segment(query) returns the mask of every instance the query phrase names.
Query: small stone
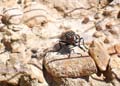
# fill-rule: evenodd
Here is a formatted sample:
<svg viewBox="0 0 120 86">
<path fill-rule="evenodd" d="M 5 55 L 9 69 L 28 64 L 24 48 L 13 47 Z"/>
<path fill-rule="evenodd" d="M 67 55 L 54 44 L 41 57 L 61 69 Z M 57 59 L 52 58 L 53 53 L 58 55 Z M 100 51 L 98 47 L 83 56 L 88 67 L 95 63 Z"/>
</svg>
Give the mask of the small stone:
<svg viewBox="0 0 120 86">
<path fill-rule="evenodd" d="M 112 29 L 112 24 L 111 23 L 107 23 L 106 26 L 107 29 Z"/>
<path fill-rule="evenodd" d="M 103 7 L 107 6 L 107 5 L 113 1 L 114 0 L 100 0 L 99 3 L 100 1 L 100 6 Z"/>
<path fill-rule="evenodd" d="M 96 39 L 97 40 L 94 40 L 90 46 L 89 51 L 89 53 L 94 60 L 98 67 L 101 71 L 105 71 L 106 69 L 110 58 L 109 53 L 108 53 L 106 48 L 103 42 Z"/>
<path fill-rule="evenodd" d="M 87 81 L 88 77 L 83 77 L 85 78 L 74 78 L 76 79 L 72 78 L 62 78 L 61 82 L 59 81 L 60 82 L 56 81 L 59 82 L 57 83 L 61 85 L 55 85 L 58 86 L 90 86 L 90 85 Z"/>
<path fill-rule="evenodd" d="M 97 13 L 94 17 L 96 20 L 99 19 L 100 19 L 100 17 Z"/>
<path fill-rule="evenodd" d="M 20 40 L 21 38 L 20 34 L 16 33 L 13 33 L 11 37 L 11 40 L 14 41 Z"/>
<path fill-rule="evenodd" d="M 12 53 L 16 53 L 25 51 L 26 48 L 25 45 L 18 42 L 14 42 L 11 44 L 12 52 Z"/>
<path fill-rule="evenodd" d="M 120 30 L 118 27 L 115 27 L 109 30 L 109 32 L 113 35 L 117 35 L 118 37 Z"/>
<path fill-rule="evenodd" d="M 93 36 L 97 38 L 102 37 L 105 35 L 100 31 L 98 31 L 94 33 Z"/>
<path fill-rule="evenodd" d="M 108 44 L 112 42 L 113 40 L 111 36 L 107 36 L 104 40 L 104 43 Z"/>
<path fill-rule="evenodd" d="M 113 46 L 111 45 L 112 46 L 107 49 L 110 55 L 111 54 L 115 54 L 116 53 L 114 45 Z"/>
<path fill-rule="evenodd" d="M 5 50 L 5 45 L 4 47 L 3 43 L 0 43 L 0 53 L 3 53 Z"/>
<path fill-rule="evenodd" d="M 31 82 L 32 80 L 31 78 L 30 75 L 22 75 L 19 80 L 19 86 L 31 86 L 30 80 Z"/>
<path fill-rule="evenodd" d="M 106 83 L 104 79 L 99 79 L 102 77 L 98 77 L 97 75 L 97 77 L 92 75 L 93 78 L 90 77 L 89 81 L 90 85 L 91 86 L 113 86 L 112 83 Z M 104 78 L 103 76 L 102 78 Z"/>
<path fill-rule="evenodd" d="M 95 27 L 97 31 L 99 31 L 103 30 L 101 26 L 100 25 L 96 25 Z"/>
<path fill-rule="evenodd" d="M 108 17 L 106 16 L 111 16 L 111 11 L 104 11 L 103 14 L 103 16 Z"/>
<path fill-rule="evenodd" d="M 120 43 L 115 45 L 115 49 L 118 54 L 120 54 Z"/>
<path fill-rule="evenodd" d="M 87 17 L 85 17 L 82 22 L 83 24 L 87 24 L 89 22 L 89 18 Z"/>
<path fill-rule="evenodd" d="M 36 79 L 40 82 L 42 83 L 45 82 L 45 78 L 44 78 L 42 70 L 39 69 L 33 65 L 29 65 L 30 69 L 28 73 L 30 74 L 32 79 Z"/>
<path fill-rule="evenodd" d="M 6 64 L 6 62 L 10 59 L 9 54 L 10 53 L 7 52 L 0 54 L 0 63 Z"/>
<path fill-rule="evenodd" d="M 57 55 L 57 53 L 53 53 L 53 52 L 50 54 L 51 53 L 47 54 L 47 55 L 45 59 L 44 58 L 44 63 L 45 67 L 50 74 L 55 77 L 62 77 L 60 78 L 64 77 L 62 78 L 71 77 L 75 77 L 73 78 L 77 77 L 76 78 L 78 77 L 91 75 L 92 73 L 96 73 L 97 69 L 96 70 L 96 66 L 92 58 L 88 56 L 89 57 L 79 57 L 81 56 L 76 57 L 72 57 L 72 56 L 69 58 L 64 55 Z"/>
<path fill-rule="evenodd" d="M 17 6 L 17 0 L 7 0 L 3 1 L 0 1 L 1 2 L 3 3 L 0 3 L 0 6 L 4 6 L 8 8 L 10 8 L 14 6 Z"/>
</svg>

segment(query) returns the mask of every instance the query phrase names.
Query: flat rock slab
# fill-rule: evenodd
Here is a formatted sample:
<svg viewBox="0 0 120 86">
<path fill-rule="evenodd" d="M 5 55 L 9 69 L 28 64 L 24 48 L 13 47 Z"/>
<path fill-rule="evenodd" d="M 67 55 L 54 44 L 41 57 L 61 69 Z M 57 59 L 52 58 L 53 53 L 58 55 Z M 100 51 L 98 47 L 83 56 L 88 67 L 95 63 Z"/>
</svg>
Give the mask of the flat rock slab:
<svg viewBox="0 0 120 86">
<path fill-rule="evenodd" d="M 44 60 L 44 63 L 45 67 L 50 74 L 55 77 L 62 77 L 60 78 L 72 77 L 76 78 L 78 77 L 91 75 L 92 73 L 96 73 L 97 69 L 95 64 L 92 58 L 88 56 L 89 57 L 81 57 L 78 55 L 77 57 L 76 54 L 73 58 L 73 56 L 69 58 L 68 57 L 67 55 L 58 55 L 57 53 L 53 53 L 54 52 L 47 54 L 47 55 Z"/>
<path fill-rule="evenodd" d="M 91 56 L 94 60 L 98 67 L 101 71 L 105 71 L 107 67 L 110 57 L 108 52 L 103 42 L 98 40 L 94 40 L 90 46 L 89 52 Z"/>
</svg>

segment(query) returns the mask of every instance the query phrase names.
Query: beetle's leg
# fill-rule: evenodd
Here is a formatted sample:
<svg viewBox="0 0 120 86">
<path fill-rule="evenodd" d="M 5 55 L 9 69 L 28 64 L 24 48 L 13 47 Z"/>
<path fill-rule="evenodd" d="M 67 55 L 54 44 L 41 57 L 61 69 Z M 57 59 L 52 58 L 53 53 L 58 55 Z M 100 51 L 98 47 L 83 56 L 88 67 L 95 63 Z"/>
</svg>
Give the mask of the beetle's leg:
<svg viewBox="0 0 120 86">
<path fill-rule="evenodd" d="M 85 53 L 85 49 L 83 47 L 82 48 L 80 44 L 82 41 L 82 45 L 87 49 L 88 49 L 85 45 L 84 40 L 81 36 L 79 43 L 79 48 L 81 48 Z"/>
<path fill-rule="evenodd" d="M 70 58 L 71 54 L 70 52 L 68 55 L 68 58 Z"/>
<path fill-rule="evenodd" d="M 68 55 L 68 58 L 70 58 L 72 50 L 74 53 L 74 49 L 70 49 L 70 51 Z"/>
<path fill-rule="evenodd" d="M 84 39 L 81 37 L 80 40 L 83 40 L 83 46 L 87 49 L 88 49 L 85 45 Z"/>
<path fill-rule="evenodd" d="M 84 42 L 83 38 L 79 38 L 81 37 L 77 34 L 76 33 L 76 38 L 80 39 L 79 40 L 78 43 L 78 47 L 84 51 L 85 53 L 85 50 L 82 46 L 81 48 L 81 43 L 80 45 L 82 39 L 83 41 L 83 45 L 84 43 Z"/>
</svg>

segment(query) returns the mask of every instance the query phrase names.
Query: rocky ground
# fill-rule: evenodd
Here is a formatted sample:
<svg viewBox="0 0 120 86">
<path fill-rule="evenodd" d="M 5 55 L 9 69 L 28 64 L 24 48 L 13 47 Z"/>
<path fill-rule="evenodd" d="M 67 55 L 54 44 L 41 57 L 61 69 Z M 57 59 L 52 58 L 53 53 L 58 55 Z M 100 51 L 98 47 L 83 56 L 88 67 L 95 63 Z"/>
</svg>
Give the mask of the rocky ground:
<svg viewBox="0 0 120 86">
<path fill-rule="evenodd" d="M 0 0 L 0 86 L 120 86 L 120 0 Z M 77 46 L 71 48 L 67 46 L 62 46 L 62 50 L 61 48 L 59 52 L 57 49 L 60 48 L 59 43 L 60 37 L 63 32 L 69 31 L 69 29 L 73 31 L 85 40 L 85 47 L 82 43 L 81 46 L 85 48 L 85 52 Z M 70 57 L 68 57 L 70 51 L 71 53 Z M 75 51 L 73 53 L 71 49 Z"/>
</svg>

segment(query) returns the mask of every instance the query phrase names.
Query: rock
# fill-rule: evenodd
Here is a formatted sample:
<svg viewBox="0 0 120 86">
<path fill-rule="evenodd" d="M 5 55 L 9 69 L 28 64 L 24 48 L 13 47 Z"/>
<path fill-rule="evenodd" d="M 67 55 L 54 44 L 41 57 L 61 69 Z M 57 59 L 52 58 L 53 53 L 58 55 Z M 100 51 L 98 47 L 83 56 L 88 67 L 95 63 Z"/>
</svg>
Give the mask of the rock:
<svg viewBox="0 0 120 86">
<path fill-rule="evenodd" d="M 108 22 L 106 25 L 106 29 L 112 29 L 112 25 L 113 26 L 111 22 Z"/>
<path fill-rule="evenodd" d="M 11 57 L 10 61 L 12 64 L 19 63 L 19 62 L 23 64 L 25 64 L 29 62 L 31 58 L 31 53 L 28 49 L 27 51 L 23 51 L 18 53 L 19 52 L 15 53 L 11 53 L 10 55 L 10 59 Z"/>
<path fill-rule="evenodd" d="M 111 11 L 105 11 L 107 10 L 103 11 L 103 14 L 102 15 L 106 17 L 111 16 L 112 11 L 111 13 Z"/>
<path fill-rule="evenodd" d="M 104 37 L 104 33 L 100 32 L 102 31 L 98 31 L 94 33 L 93 36 L 94 37 L 99 38 L 100 37 Z"/>
<path fill-rule="evenodd" d="M 10 59 L 9 54 L 8 52 L 3 52 L 5 53 L 0 54 L 0 63 L 6 64 L 6 62 Z"/>
<path fill-rule="evenodd" d="M 45 83 L 45 79 L 43 75 L 42 69 L 40 69 L 33 65 L 29 65 L 29 69 L 30 69 L 28 73 L 29 74 L 30 74 L 32 79 L 36 79 L 41 83 Z"/>
<path fill-rule="evenodd" d="M 48 9 L 45 5 L 38 3 L 40 4 L 36 3 L 33 3 L 29 4 L 29 5 L 25 7 L 24 12 L 23 18 L 23 22 L 30 27 L 31 27 L 35 26 L 33 27 L 37 26 L 35 27 L 44 26 L 44 23 L 45 25 L 48 21 L 49 23 L 49 20 L 53 20 L 52 19 L 51 15 L 50 17 L 51 13 L 49 13 L 50 8 L 48 11 Z"/>
<path fill-rule="evenodd" d="M 55 53 L 51 52 L 52 53 L 48 53 L 44 60 L 44 63 L 45 67 L 50 74 L 55 77 L 75 77 L 73 78 L 77 77 L 86 76 L 93 74 L 91 73 L 96 73 L 97 69 L 96 70 L 96 66 L 94 62 L 91 58 L 92 57 L 87 56 L 89 57 L 85 56 L 81 57 L 78 55 L 77 57 L 76 54 L 73 58 L 73 55 L 71 58 L 71 55 L 69 59 L 68 56 L 62 55 L 57 55 L 56 51 Z"/>
<path fill-rule="evenodd" d="M 10 0 L 6 0 L 4 1 L 0 1 L 0 6 L 7 7 L 12 7 L 17 5 L 17 0 L 12 0 L 14 1 Z"/>
<path fill-rule="evenodd" d="M 115 47 L 116 53 L 120 54 L 120 43 L 118 44 L 116 44 Z"/>
<path fill-rule="evenodd" d="M 18 33 L 14 33 L 16 32 L 12 33 L 11 37 L 11 41 L 17 41 L 21 39 L 21 35 Z"/>
<path fill-rule="evenodd" d="M 87 0 L 81 1 L 76 1 L 78 0 L 74 1 L 68 0 L 69 1 L 60 0 L 62 1 L 52 0 L 47 0 L 43 1 L 45 3 L 46 1 L 46 4 L 50 4 L 47 6 L 54 7 L 58 7 L 63 10 L 66 11 L 66 10 L 70 10 L 71 9 L 72 10 L 73 9 L 82 7 L 85 8 L 92 6 L 97 6 L 98 2 L 95 0 L 91 0 L 88 2 Z M 66 4 L 67 2 L 67 6 Z M 89 3 L 89 4 L 88 5 L 88 3 Z"/>
<path fill-rule="evenodd" d="M 113 86 L 110 82 L 106 82 L 103 80 L 105 79 L 100 79 L 101 77 L 97 77 L 99 76 L 95 77 L 97 76 L 92 76 L 92 78 L 91 76 L 89 80 L 90 86 Z M 105 77 L 102 77 L 103 78 Z"/>
<path fill-rule="evenodd" d="M 87 77 L 83 78 L 74 78 L 76 79 L 70 78 L 63 78 L 60 83 L 61 84 L 56 86 L 90 86 L 88 82 L 87 81 Z M 86 78 L 86 79 L 85 80 L 85 78 Z"/>
<path fill-rule="evenodd" d="M 109 65 L 109 69 L 112 69 L 110 70 L 116 77 L 116 78 L 120 79 L 120 58 L 116 55 L 115 55 L 111 57 L 110 60 Z"/>
<path fill-rule="evenodd" d="M 4 47 L 3 43 L 0 43 L 0 53 L 3 53 L 5 50 L 5 45 Z"/>
<path fill-rule="evenodd" d="M 109 0 L 113 2 L 110 3 L 113 5 L 120 4 L 119 0 Z"/>
<path fill-rule="evenodd" d="M 96 25 L 95 27 L 97 31 L 99 31 L 103 30 L 101 26 L 102 25 Z"/>
<path fill-rule="evenodd" d="M 6 81 L 6 83 L 8 83 L 8 84 L 11 83 L 11 84 L 18 84 L 18 81 L 21 74 L 20 74 L 20 72 L 16 71 L 16 70 L 11 63 L 9 63 L 9 60 L 7 60 L 7 62 L 5 64 L 2 63 L 2 64 L 0 64 L 0 76 L 1 78 L 0 78 L 0 84 L 2 81 Z M 6 76 L 4 76 L 5 74 Z M 3 85 L 0 85 L 3 86 Z M 13 76 L 15 76 L 13 77 Z M 22 69 L 21 69 L 22 70 Z M 6 80 L 7 80 L 7 81 Z M 6 85 L 5 85 L 6 86 Z"/>
<path fill-rule="evenodd" d="M 18 82 L 19 86 L 48 86 L 48 84 L 43 84 L 39 83 L 39 81 L 35 79 L 32 79 L 30 75 L 22 75 L 19 80 L 19 84 Z"/>
<path fill-rule="evenodd" d="M 5 8 L 3 11 L 3 19 L 2 17 L 3 22 L 2 20 L 3 24 L 7 25 L 5 24 L 20 24 L 23 16 L 23 13 L 20 7 L 12 7 L 10 8 Z"/>
<path fill-rule="evenodd" d="M 108 44 L 112 42 L 113 42 L 113 38 L 114 37 L 108 36 L 104 39 L 104 43 Z"/>
<path fill-rule="evenodd" d="M 113 0 L 102 0 L 99 2 L 101 7 L 104 7 L 111 3 Z"/>
<path fill-rule="evenodd" d="M 120 29 L 117 27 L 115 27 L 109 30 L 109 32 L 113 35 L 115 35 L 119 36 Z"/>
<path fill-rule="evenodd" d="M 108 47 L 108 49 L 107 49 L 109 54 L 115 54 L 116 52 L 114 45 L 110 45 L 112 46 Z"/>
<path fill-rule="evenodd" d="M 14 42 L 11 44 L 12 52 L 13 53 L 15 53 L 24 52 L 26 48 L 24 44 L 18 42 Z"/>
<path fill-rule="evenodd" d="M 20 77 L 19 82 L 19 86 L 31 86 L 31 82 L 29 82 L 33 80 L 31 79 L 30 75 L 24 75 Z"/>
<path fill-rule="evenodd" d="M 98 67 L 101 71 L 105 71 L 106 69 L 110 58 L 109 53 L 108 53 L 106 48 L 103 42 L 96 39 L 97 40 L 94 40 L 90 46 L 89 51 L 89 52 L 91 56 L 94 60 Z"/>
<path fill-rule="evenodd" d="M 85 17 L 82 22 L 83 24 L 87 24 L 90 20 L 89 21 L 89 17 Z"/>
<path fill-rule="evenodd" d="M 115 86 L 119 86 L 120 85 L 120 81 L 116 79 L 114 79 L 110 82 Z"/>
</svg>

